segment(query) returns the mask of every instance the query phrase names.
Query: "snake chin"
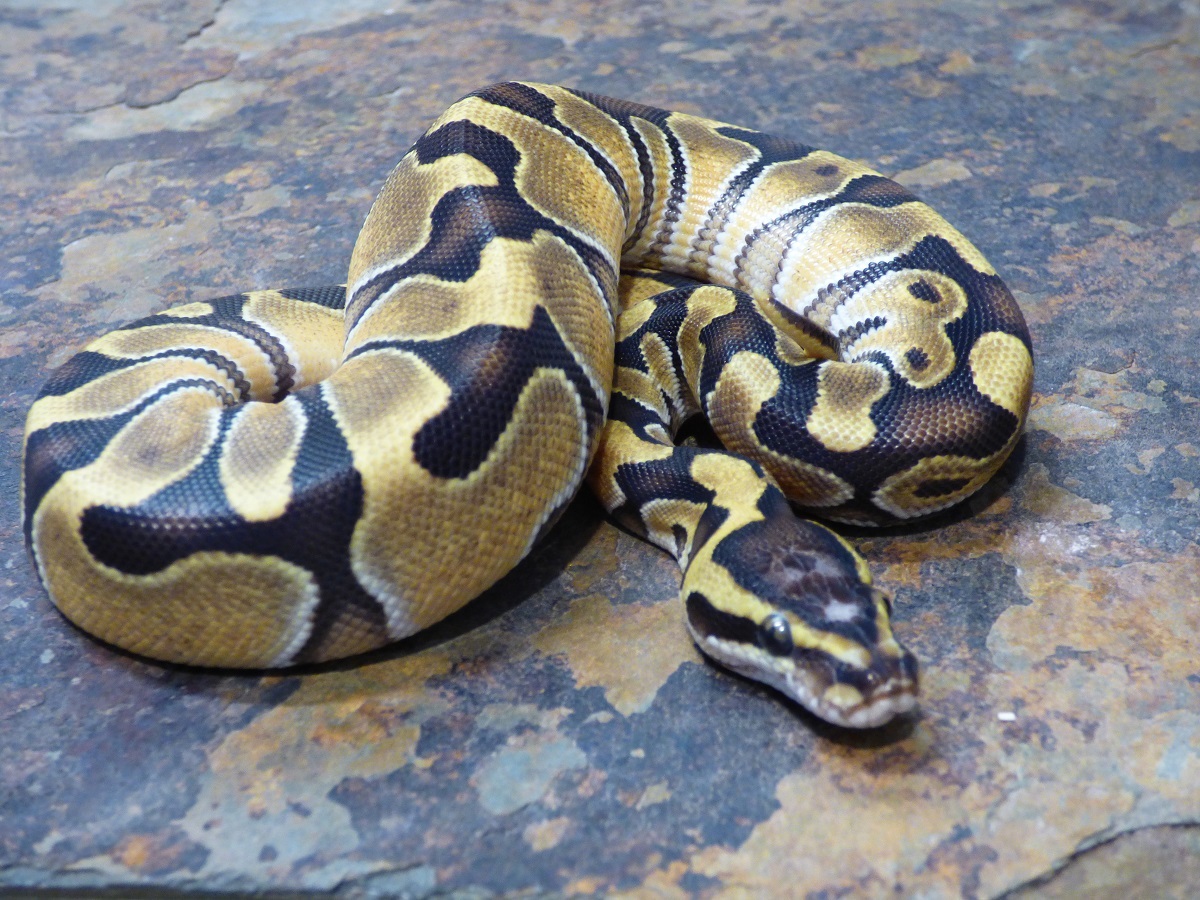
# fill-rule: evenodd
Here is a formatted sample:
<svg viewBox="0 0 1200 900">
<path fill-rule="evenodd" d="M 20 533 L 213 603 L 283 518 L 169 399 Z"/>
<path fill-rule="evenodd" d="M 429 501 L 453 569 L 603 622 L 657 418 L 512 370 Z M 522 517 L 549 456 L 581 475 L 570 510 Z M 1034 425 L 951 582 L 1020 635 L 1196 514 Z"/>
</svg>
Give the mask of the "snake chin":
<svg viewBox="0 0 1200 900">
<path fill-rule="evenodd" d="M 915 709 L 917 705 L 916 682 L 898 678 L 885 683 L 874 693 L 860 702 L 845 706 L 830 701 L 824 697 L 817 698 L 810 704 L 796 697 L 797 701 L 825 720 L 842 727 L 857 729 L 873 728 L 883 726 L 894 719 Z"/>
</svg>

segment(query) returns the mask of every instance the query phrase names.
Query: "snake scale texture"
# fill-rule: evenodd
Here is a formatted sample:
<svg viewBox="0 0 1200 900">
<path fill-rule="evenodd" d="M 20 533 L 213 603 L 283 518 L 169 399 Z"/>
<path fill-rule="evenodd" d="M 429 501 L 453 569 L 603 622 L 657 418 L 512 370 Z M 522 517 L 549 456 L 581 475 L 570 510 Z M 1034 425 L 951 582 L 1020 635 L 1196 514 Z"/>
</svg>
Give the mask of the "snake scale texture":
<svg viewBox="0 0 1200 900">
<path fill-rule="evenodd" d="M 891 633 L 889 601 L 852 548 L 829 528 L 796 517 L 788 500 L 832 521 L 881 525 L 931 514 L 961 501 L 993 476 L 1020 437 L 1031 393 L 1030 334 L 1010 293 L 977 248 L 908 190 L 855 162 L 798 143 L 714 121 L 547 85 L 513 83 L 490 86 L 450 106 L 401 160 L 376 199 L 352 252 L 347 285 L 245 293 L 171 308 L 102 336 L 52 374 L 27 417 L 22 501 L 27 542 L 50 598 L 73 623 L 109 643 L 163 661 L 256 669 L 348 657 L 418 632 L 458 609 L 512 569 L 554 522 L 585 479 L 616 520 L 678 559 L 688 627 L 699 647 L 725 666 L 772 685 L 826 720 L 853 728 L 878 725 L 916 705 L 918 664 Z M 675 437 L 682 424 L 702 414 L 725 449 Z"/>
</svg>

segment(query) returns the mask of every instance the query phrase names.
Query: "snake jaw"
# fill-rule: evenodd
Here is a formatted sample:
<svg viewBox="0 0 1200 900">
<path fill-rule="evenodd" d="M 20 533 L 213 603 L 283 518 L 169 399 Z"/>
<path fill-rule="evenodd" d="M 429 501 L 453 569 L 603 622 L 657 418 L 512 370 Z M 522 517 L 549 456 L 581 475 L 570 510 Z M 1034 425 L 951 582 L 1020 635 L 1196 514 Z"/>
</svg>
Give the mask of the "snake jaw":
<svg viewBox="0 0 1200 900">
<path fill-rule="evenodd" d="M 919 689 L 918 664 L 914 655 L 888 634 L 869 647 L 864 665 L 835 656 L 823 650 L 796 649 L 792 656 L 793 674 L 783 692 L 826 721 L 847 728 L 871 728 L 881 726 L 916 707 Z M 873 596 L 881 593 L 872 589 Z"/>
<path fill-rule="evenodd" d="M 881 726 L 917 707 L 918 681 L 916 657 L 904 650 L 899 658 L 889 657 L 882 673 L 876 667 L 856 673 L 858 682 L 867 686 L 865 690 L 850 683 L 838 681 L 830 684 L 810 702 L 795 698 L 820 717 L 837 725 L 852 728 L 871 728 Z"/>
<path fill-rule="evenodd" d="M 767 684 L 821 719 L 841 727 L 859 729 L 879 727 L 917 707 L 919 686 L 918 665 L 914 656 L 897 644 L 898 657 L 889 652 L 876 653 L 867 668 L 860 668 L 836 661 L 827 655 L 799 649 L 786 657 L 777 657 L 758 647 L 708 634 L 700 634 L 689 618 L 689 629 L 698 646 L 716 662 L 746 677 Z"/>
</svg>

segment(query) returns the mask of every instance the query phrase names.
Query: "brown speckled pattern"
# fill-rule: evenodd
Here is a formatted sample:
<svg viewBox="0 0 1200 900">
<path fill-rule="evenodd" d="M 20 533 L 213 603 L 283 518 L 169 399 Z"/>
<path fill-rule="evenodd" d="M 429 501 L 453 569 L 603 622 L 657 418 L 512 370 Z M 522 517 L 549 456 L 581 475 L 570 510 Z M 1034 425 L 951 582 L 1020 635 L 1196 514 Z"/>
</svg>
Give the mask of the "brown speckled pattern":
<svg viewBox="0 0 1200 900">
<path fill-rule="evenodd" d="M 152 3 L 8 3 L 0 13 L 4 94 L 0 146 L 0 415 L 0 886 L 214 888 L 417 895 L 460 890 L 714 896 L 772 887 L 790 893 L 993 897 L 1040 879 L 1028 895 L 1071 896 L 1143 869 L 1158 893 L 1182 892 L 1195 868 L 1165 866 L 1163 846 L 1191 848 L 1200 818 L 1200 367 L 1199 18 L 1187 3 L 792 3 L 475 3 L 302 0 L 270 7 L 241 0 Z M 701 663 L 683 629 L 674 563 L 606 522 L 590 499 L 577 502 L 535 556 L 457 618 L 395 651 L 317 671 L 262 678 L 164 668 L 115 653 L 72 630 L 42 595 L 23 547 L 17 498 L 22 420 L 47 370 L 106 329 L 169 305 L 258 286 L 339 281 L 369 202 L 392 164 L 432 117 L 467 90 L 507 77 L 549 81 L 729 120 L 820 145 L 895 175 L 969 234 L 1012 286 L 1032 329 L 1038 369 L 1028 436 L 997 482 L 951 520 L 908 532 L 854 536 L 882 586 L 895 594 L 897 624 L 924 665 L 921 717 L 881 734 L 847 737 L 783 705 L 772 692 Z"/>
</svg>

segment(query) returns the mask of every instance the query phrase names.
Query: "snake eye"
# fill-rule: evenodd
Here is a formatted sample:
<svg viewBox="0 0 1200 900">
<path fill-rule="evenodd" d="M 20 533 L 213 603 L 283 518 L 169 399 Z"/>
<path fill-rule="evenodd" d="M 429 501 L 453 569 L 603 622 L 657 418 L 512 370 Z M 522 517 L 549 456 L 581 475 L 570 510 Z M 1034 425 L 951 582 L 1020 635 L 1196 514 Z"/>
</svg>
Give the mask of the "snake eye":
<svg viewBox="0 0 1200 900">
<path fill-rule="evenodd" d="M 758 629 L 758 637 L 760 645 L 769 652 L 777 656 L 789 656 L 794 648 L 790 626 L 786 618 L 780 613 L 771 613 L 761 622 Z"/>
</svg>

